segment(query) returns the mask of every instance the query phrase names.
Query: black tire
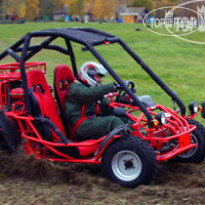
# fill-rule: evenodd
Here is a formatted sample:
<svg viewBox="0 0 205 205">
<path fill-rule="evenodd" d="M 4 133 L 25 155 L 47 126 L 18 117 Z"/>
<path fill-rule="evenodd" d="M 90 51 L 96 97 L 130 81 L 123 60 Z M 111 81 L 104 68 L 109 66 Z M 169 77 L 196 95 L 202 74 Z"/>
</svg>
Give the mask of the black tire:
<svg viewBox="0 0 205 205">
<path fill-rule="evenodd" d="M 0 150 L 7 151 L 9 150 L 8 144 L 2 132 L 0 132 Z"/>
<path fill-rule="evenodd" d="M 2 139 L 0 141 L 2 142 L 3 148 L 6 148 L 9 153 L 10 153 L 14 152 L 17 146 L 20 141 L 20 136 L 17 135 L 16 130 L 13 123 L 12 122 L 5 114 L 3 111 L 0 111 L 0 126 L 2 129 L 0 138 L 1 137 Z"/>
<path fill-rule="evenodd" d="M 189 119 L 187 120 L 189 124 L 197 126 L 198 129 L 201 133 L 204 138 L 205 138 L 205 128 L 202 124 L 197 121 L 192 119 Z"/>
<path fill-rule="evenodd" d="M 204 118 L 205 118 L 205 102 L 202 102 L 201 107 L 202 105 L 203 110 L 202 108 L 201 117 Z"/>
<path fill-rule="evenodd" d="M 194 148 L 186 152 L 181 154 L 174 158 L 170 159 L 171 162 L 175 162 L 190 163 L 199 163 L 203 161 L 205 157 L 205 139 L 203 135 L 202 134 L 203 131 L 201 125 L 200 128 L 195 124 L 197 127 L 193 132 L 192 130 L 191 137 L 193 142 L 197 144 L 197 147 Z M 193 121 L 193 120 L 188 120 L 189 124 L 195 123 Z"/>
<path fill-rule="evenodd" d="M 139 138 L 131 136 L 127 136 L 129 137 L 124 137 L 117 139 L 110 144 L 106 149 L 103 155 L 102 160 L 102 171 L 105 176 L 125 187 L 133 188 L 139 185 L 144 184 L 146 185 L 151 183 L 157 171 L 157 160 L 156 155 L 152 147 L 145 141 Z"/>
</svg>

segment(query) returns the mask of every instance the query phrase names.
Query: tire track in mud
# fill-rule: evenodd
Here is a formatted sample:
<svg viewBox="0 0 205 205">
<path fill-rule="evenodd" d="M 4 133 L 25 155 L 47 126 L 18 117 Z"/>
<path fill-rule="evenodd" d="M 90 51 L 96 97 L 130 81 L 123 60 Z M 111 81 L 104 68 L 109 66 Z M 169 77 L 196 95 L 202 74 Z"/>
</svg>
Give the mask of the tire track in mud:
<svg viewBox="0 0 205 205">
<path fill-rule="evenodd" d="M 43 160 L 36 160 L 34 156 L 29 156 L 22 154 L 16 154 L 10 155 L 0 152 L 0 198 L 4 200 L 6 205 L 12 203 L 23 200 L 29 204 L 54 204 L 49 201 L 53 201 L 57 204 L 122 204 L 144 203 L 155 204 L 203 204 L 205 197 L 205 163 L 197 164 L 172 164 L 167 162 L 159 165 L 158 173 L 151 185 L 147 186 L 140 186 L 133 189 L 126 189 L 108 180 L 102 176 L 100 165 L 70 164 L 56 164 Z M 26 197 L 24 193 L 26 189 L 30 196 Z M 14 194 L 16 189 L 19 186 L 18 194 Z M 68 200 L 72 200 L 72 202 L 67 203 Z M 32 202 L 28 201 L 32 197 Z"/>
<path fill-rule="evenodd" d="M 87 177 L 83 177 L 85 184 L 90 176 L 92 178 L 98 177 L 101 178 L 101 181 L 106 180 L 102 175 L 100 165 L 79 164 L 69 163 L 55 163 L 49 162 L 45 160 L 36 160 L 35 156 L 29 155 L 25 155 L 21 153 L 17 154 L 8 154 L 4 152 L 0 152 L 0 175 L 6 177 L 21 177 L 32 180 L 40 180 L 64 182 L 66 181 L 73 184 L 82 184 L 83 182 L 82 175 Z M 155 185 L 175 185 L 182 188 L 193 187 L 205 187 L 205 163 L 198 164 L 194 164 L 170 163 L 166 162 L 159 165 L 159 169 L 157 174 L 152 184 Z"/>
</svg>

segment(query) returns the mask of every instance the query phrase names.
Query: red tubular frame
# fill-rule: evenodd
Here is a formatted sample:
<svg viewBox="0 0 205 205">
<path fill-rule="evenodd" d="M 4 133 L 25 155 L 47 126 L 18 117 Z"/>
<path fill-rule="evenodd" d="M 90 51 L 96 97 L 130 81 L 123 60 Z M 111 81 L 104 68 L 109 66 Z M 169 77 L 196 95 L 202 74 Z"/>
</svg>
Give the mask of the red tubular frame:
<svg viewBox="0 0 205 205">
<path fill-rule="evenodd" d="M 11 112 L 5 112 L 6 115 L 13 119 L 17 120 L 20 129 L 21 135 L 21 137 L 25 139 L 26 141 L 25 146 L 24 148 L 27 154 L 35 154 L 39 160 L 40 159 L 45 158 L 50 161 L 63 162 L 87 163 L 100 164 L 102 155 L 108 144 L 114 140 L 115 139 L 121 137 L 120 135 L 117 135 L 107 142 L 106 146 L 105 146 L 96 156 L 94 152 L 90 155 L 87 157 L 77 158 L 77 159 L 67 155 L 55 149 L 55 147 L 85 147 L 89 149 L 93 147 L 94 146 L 99 145 L 105 138 L 105 136 L 101 138 L 100 139 L 81 142 L 71 143 L 68 144 L 51 142 L 49 141 L 43 140 L 39 133 L 36 129 L 32 123 L 35 119 L 33 117 L 29 116 L 20 116 L 15 114 Z M 31 144 L 32 142 L 39 143 L 45 146 L 46 151 L 50 150 L 55 154 L 59 156 L 59 158 L 54 158 L 49 156 L 44 153 L 40 154 L 33 148 Z M 35 137 L 31 135 L 35 135 L 37 137 Z"/>
<path fill-rule="evenodd" d="M 196 144 L 191 144 L 191 140 L 190 133 L 197 127 L 193 125 L 189 125 L 185 118 L 180 116 L 175 112 L 161 105 L 157 104 L 153 107 L 147 108 L 152 116 L 157 116 L 155 110 L 161 110 L 168 114 L 173 118 L 166 117 L 166 121 L 169 122 L 163 125 L 151 128 L 148 127 L 148 121 L 146 118 L 144 113 L 142 113 L 138 107 L 121 103 L 117 103 L 113 101 L 112 97 L 116 95 L 111 95 L 111 101 L 110 106 L 114 108 L 121 106 L 128 109 L 127 114 L 131 120 L 135 122 L 131 127 L 135 130 L 132 134 L 145 140 L 149 142 L 154 149 L 156 150 L 157 154 L 157 158 L 158 162 L 167 160 L 197 146 Z M 116 136 L 110 140 L 102 150 L 95 156 L 94 152 L 98 150 L 97 149 L 91 153 L 86 157 L 77 158 L 77 159 L 70 156 L 57 150 L 56 147 L 84 147 L 90 149 L 94 146 L 97 146 L 102 142 L 105 137 L 92 141 L 87 141 L 74 143 L 70 143 L 66 145 L 62 143 L 57 143 L 43 140 L 41 136 L 32 123 L 35 119 L 31 116 L 24 116 L 23 112 L 15 112 L 15 108 L 10 112 L 5 112 L 8 117 L 15 119 L 18 123 L 21 133 L 21 137 L 25 139 L 26 142 L 24 147 L 27 154 L 35 154 L 38 159 L 45 158 L 50 161 L 65 162 L 87 163 L 100 164 L 103 152 L 111 141 L 121 136 Z M 172 140 L 178 140 L 178 145 L 171 150 L 163 154 L 159 153 L 158 150 L 165 144 Z M 44 149 L 40 152 L 31 145 L 34 143 L 39 143 L 43 145 Z M 164 128 L 168 130 L 173 134 L 170 136 L 160 136 Z M 48 150 L 52 151 L 56 155 L 60 157 L 54 158 L 48 154 L 47 155 Z M 131 114 L 136 111 L 140 111 L 139 117 L 136 117 Z M 140 132 L 140 128 L 145 130 L 147 133 L 146 137 Z"/>
<path fill-rule="evenodd" d="M 67 29 L 50 29 L 34 32 L 30 32 L 24 37 L 14 44 L 7 50 L 0 54 L 0 59 L 2 59 L 6 56 L 9 55 L 19 62 L 0 65 L 0 77 L 2 81 L 0 85 L 0 94 L 1 108 L 3 111 L 7 102 L 7 96 L 1 95 L 7 92 L 7 88 L 3 84 L 8 82 L 9 87 L 11 81 L 22 80 L 23 84 L 24 100 L 22 97 L 22 103 L 26 103 L 24 108 L 20 103 L 19 106 L 13 106 L 11 112 L 6 112 L 7 116 L 17 121 L 19 126 L 19 130 L 16 130 L 21 133 L 21 137 L 25 139 L 25 150 L 28 154 L 33 153 L 39 158 L 46 158 L 51 161 L 71 162 L 90 163 L 101 164 L 101 158 L 104 151 L 110 142 L 120 136 L 114 136 L 104 147 L 99 153 L 95 155 L 97 148 L 89 156 L 76 159 L 65 154 L 57 150 L 56 147 L 85 147 L 89 149 L 93 146 L 99 145 L 105 137 L 91 142 L 74 143 L 66 145 L 62 143 L 49 142 L 43 139 L 33 124 L 35 119 L 30 116 L 31 112 L 31 104 L 29 98 L 29 89 L 27 83 L 26 71 L 31 68 L 32 69 L 41 68 L 41 62 L 27 63 L 26 61 L 43 49 L 51 49 L 70 56 L 74 74 L 77 79 L 78 73 L 75 57 L 71 43 L 72 41 L 86 47 L 106 69 L 113 78 L 125 91 L 137 106 L 127 105 L 120 103 L 114 103 L 111 95 L 111 106 L 115 108 L 121 106 L 131 110 L 126 113 L 134 123 L 132 126 L 133 130 L 133 134 L 149 142 L 156 151 L 158 161 L 161 161 L 169 159 L 196 146 L 196 144 L 191 144 L 191 138 L 190 134 L 196 127 L 188 124 L 185 116 L 181 117 L 176 112 L 172 111 L 165 107 L 158 105 L 148 108 L 146 108 L 136 96 L 125 84 L 122 80 L 102 57 L 93 46 L 98 45 L 112 43 L 119 43 L 122 48 L 130 55 L 161 88 L 179 105 L 182 115 L 185 115 L 186 111 L 184 104 L 160 78 L 142 61 L 142 59 L 119 38 L 110 34 L 100 31 L 88 28 L 78 29 L 69 28 Z M 153 126 L 153 119 L 156 115 L 155 110 L 157 109 L 162 110 L 173 118 L 166 117 L 166 123 L 160 126 Z M 164 144 L 168 143 L 172 140 L 178 142 L 175 147 L 172 147 L 172 150 L 159 153 Z M 52 45 L 50 44 L 58 37 L 63 38 L 66 42 L 66 49 L 60 46 Z M 30 42 L 34 37 L 46 37 L 46 39 L 38 45 L 31 45 Z M 32 146 L 32 142 L 35 145 L 41 144 L 46 148 L 41 152 Z M 48 155 L 47 150 L 50 150 L 60 157 L 58 159 Z M 138 110 L 140 113 L 139 117 L 135 117 L 131 113 Z M 17 52 L 21 52 L 21 56 L 16 55 Z M 91 39 L 97 34 L 98 38 Z M 46 73 L 45 62 L 43 68 Z M 145 131 L 144 136 L 140 129 Z M 192 114 L 189 118 L 190 119 L 194 118 Z M 20 105 L 22 108 L 19 112 Z"/>
<path fill-rule="evenodd" d="M 154 106 L 146 108 L 154 119 L 156 115 L 156 110 L 164 111 L 168 116 L 166 119 L 166 123 L 160 126 L 157 126 L 150 128 L 145 113 L 141 112 L 140 108 L 136 106 L 114 102 L 113 97 L 119 93 L 113 93 L 106 96 L 111 98 L 110 106 L 114 108 L 121 106 L 128 109 L 126 112 L 128 116 L 134 123 L 132 126 L 133 130 L 134 130 L 132 134 L 145 140 L 148 141 L 157 153 L 157 160 L 162 161 L 167 160 L 197 146 L 196 144 L 191 144 L 191 138 L 190 133 L 197 127 L 193 125 L 189 125 L 185 117 L 180 116 L 175 112 L 161 105 L 157 104 Z M 33 124 L 35 119 L 31 115 L 26 116 L 24 101 L 18 101 L 14 103 L 11 112 L 6 112 L 7 116 L 16 120 L 18 123 L 20 129 L 21 137 L 25 139 L 26 142 L 24 147 L 27 154 L 35 154 L 39 159 L 44 158 L 51 161 L 66 162 L 92 163 L 99 164 L 101 163 L 101 158 L 104 151 L 111 141 L 121 136 L 118 135 L 112 138 L 97 155 L 95 155 L 98 145 L 106 138 L 104 137 L 97 140 L 70 143 L 66 145 L 62 143 L 57 143 L 44 140 L 39 133 Z M 0 73 L 2 73 L 4 80 L 0 82 L 0 91 L 1 109 L 3 110 L 5 105 L 8 103 L 6 85 L 10 86 L 10 82 L 18 79 L 6 78 L 15 73 L 16 70 L 20 69 L 19 63 L 12 63 L 0 65 Z M 88 156 L 84 156 L 76 159 L 56 149 L 58 147 L 83 147 L 91 150 Z M 37 62 L 33 63 L 25 63 L 25 69 L 35 68 L 43 69 L 46 73 L 46 67 L 44 62 Z M 170 142 L 172 140 L 176 140 L 178 141 L 177 145 L 165 153 L 160 153 L 159 151 L 163 146 L 165 144 Z M 47 154 L 48 150 L 52 151 L 56 155 L 60 158 L 55 158 Z M 140 111 L 139 118 L 131 114 L 136 111 Z M 45 147 L 39 151 L 37 147 L 38 142 Z M 22 105 L 22 110 L 18 111 L 15 105 Z M 145 137 L 139 129 L 143 129 L 146 133 Z M 169 132 L 165 137 L 163 133 L 165 130 Z M 6 73 L 10 69 L 12 73 Z M 55 132 L 52 133 L 56 136 Z"/>
<path fill-rule="evenodd" d="M 8 103 L 7 94 L 6 86 L 5 86 L 7 82 L 8 81 L 1 81 L 0 84 L 0 100 L 1 110 L 3 110 L 5 104 L 6 105 Z"/>
<path fill-rule="evenodd" d="M 113 140 L 121 136 L 117 136 L 111 139 L 103 149 L 95 156 L 93 152 L 93 154 L 86 158 L 85 157 L 76 159 L 69 156 L 55 149 L 55 147 L 86 147 L 88 148 L 97 145 L 102 142 L 105 137 L 89 142 L 70 143 L 67 145 L 60 143 L 50 142 L 42 139 L 42 138 L 32 123 L 34 120 L 34 118 L 30 116 L 23 117 L 7 111 L 6 115 L 17 120 L 20 128 L 21 136 L 23 138 L 26 140 L 25 150 L 27 154 L 35 154 L 39 159 L 44 158 L 50 161 L 62 162 L 66 162 L 87 163 L 100 164 L 102 155 L 108 144 Z M 169 142 L 170 140 L 177 139 L 183 141 L 179 145 L 179 147 L 175 148 L 169 152 L 161 155 L 157 154 L 157 158 L 158 162 L 167 160 L 192 148 L 196 147 L 196 144 L 190 144 L 190 134 L 195 128 L 195 126 L 190 126 L 189 130 L 183 132 L 172 136 L 163 138 L 161 137 L 155 137 L 150 135 L 149 137 L 145 137 L 140 133 L 139 137 L 151 143 L 151 145 L 160 142 L 161 144 Z M 45 153 L 39 154 L 31 145 L 32 142 L 41 143 L 47 150 L 51 150 L 54 153 L 60 157 L 56 158 L 49 157 L 49 155 L 45 155 Z M 147 129 L 151 134 L 151 130 Z M 137 124 L 138 128 L 141 125 Z M 37 137 L 32 136 L 33 134 Z"/>
<path fill-rule="evenodd" d="M 148 122 L 146 118 L 144 113 L 140 113 L 139 117 L 132 116 L 132 112 L 141 110 L 138 107 L 114 102 L 111 97 L 110 106 L 115 108 L 121 106 L 129 109 L 127 112 L 127 114 L 131 120 L 135 122 L 132 126 L 134 130 L 133 134 L 147 141 L 154 147 L 157 153 L 157 158 L 158 162 L 167 160 L 180 154 L 188 150 L 197 146 L 196 144 L 191 144 L 191 140 L 190 133 L 197 127 L 193 125 L 189 125 L 185 118 L 180 116 L 175 112 L 161 105 L 156 104 L 154 107 L 147 108 L 151 114 L 151 115 L 156 116 L 155 110 L 161 110 L 170 115 L 172 119 L 166 117 L 166 121 L 169 122 L 163 125 L 151 128 L 148 128 Z M 101 151 L 95 156 L 93 152 L 90 156 L 86 157 L 78 158 L 77 159 L 67 155 L 57 150 L 56 147 L 85 147 L 87 148 L 98 145 L 102 142 L 105 137 L 93 141 L 74 143 L 70 143 L 67 145 L 60 143 L 50 142 L 42 139 L 42 138 L 32 123 L 35 119 L 30 116 L 23 116 L 13 112 L 6 112 L 6 115 L 17 120 L 20 129 L 21 135 L 26 141 L 25 146 L 25 150 L 27 154 L 35 154 L 39 159 L 44 158 L 50 161 L 65 162 L 88 163 L 100 164 L 102 155 L 108 144 L 114 139 L 121 136 L 117 136 L 111 139 Z M 178 145 L 171 150 L 163 154 L 157 152 L 163 145 L 171 141 L 172 140 L 178 140 Z M 32 147 L 31 143 L 40 143 L 45 147 L 43 153 L 38 153 L 38 151 Z M 164 130 L 162 129 L 168 129 L 173 135 L 164 137 L 159 134 Z M 59 158 L 54 158 L 46 154 L 49 149 L 55 154 L 59 156 Z M 140 131 L 140 127 L 147 132 L 147 136 L 144 136 Z"/>
<path fill-rule="evenodd" d="M 4 110 L 4 104 L 5 106 L 8 102 L 8 100 L 7 95 L 8 95 L 5 84 L 6 86 L 7 84 L 10 89 L 10 84 L 12 81 L 16 81 L 21 80 L 20 67 L 20 63 L 18 62 L 14 62 L 16 63 L 10 63 L 0 64 L 0 79 L 2 80 L 0 83 L 0 100 L 1 110 Z M 46 73 L 46 63 L 44 62 L 26 62 L 25 64 L 25 68 L 26 70 L 33 69 L 39 69 Z"/>
<path fill-rule="evenodd" d="M 164 161 L 174 157 L 184 152 L 188 151 L 188 150 L 197 146 L 196 144 L 191 144 L 191 138 L 190 133 L 197 128 L 196 126 L 188 124 L 186 118 L 179 115 L 175 112 L 161 105 L 157 104 L 154 106 L 146 108 L 154 118 L 158 113 L 153 111 L 157 110 L 164 111 L 170 117 L 166 117 L 166 123 L 160 126 L 156 126 L 152 128 L 148 128 L 148 121 L 144 113 L 139 110 L 141 109 L 137 107 L 130 104 L 129 105 L 121 103 L 114 102 L 111 96 L 110 108 L 111 107 L 115 108 L 119 107 L 123 107 L 129 109 L 126 112 L 127 116 L 134 122 L 135 122 L 132 126 L 133 131 L 132 134 L 141 138 L 149 142 L 154 149 L 156 150 L 157 154 L 157 161 Z M 164 154 L 161 154 L 157 151 L 165 144 L 173 140 L 178 140 L 178 146 L 174 147 L 169 151 Z M 162 136 L 161 134 L 163 130 L 167 130 L 173 134 L 170 136 Z M 136 111 L 140 111 L 139 117 L 135 117 L 132 113 Z M 146 137 L 141 133 L 140 128 L 147 132 Z"/>
<path fill-rule="evenodd" d="M 17 121 L 19 129 L 18 132 L 20 132 L 21 136 L 25 141 L 24 149 L 27 154 L 35 154 L 38 159 L 45 158 L 50 161 L 69 162 L 89 163 L 100 164 L 102 155 L 108 144 L 113 140 L 121 136 L 117 135 L 108 141 L 104 147 L 100 150 L 98 154 L 95 154 L 98 148 L 100 143 L 104 140 L 106 136 L 103 137 L 97 140 L 89 140 L 82 142 L 75 142 L 67 144 L 61 143 L 57 143 L 44 140 L 33 124 L 35 119 L 31 116 L 26 114 L 25 105 L 24 101 L 21 98 L 20 101 L 16 101 L 12 106 L 10 111 L 5 113 L 9 118 Z M 2 81 L 0 83 L 0 100 L 1 110 L 3 110 L 8 103 L 8 95 L 6 85 L 10 87 L 10 83 L 13 81 L 17 81 L 21 79 L 20 70 L 20 63 L 8 63 L 0 65 L 0 73 Z M 56 149 L 58 147 L 78 147 L 81 155 L 82 154 L 80 149 L 84 148 L 85 153 L 82 157 L 78 158 L 74 158 L 66 154 L 61 152 Z M 25 65 L 25 69 L 29 70 L 30 69 L 41 69 L 46 74 L 46 64 L 43 62 L 26 62 Z M 51 151 L 56 155 L 55 158 L 47 153 L 49 149 Z M 43 150 L 38 150 L 37 144 L 44 146 Z M 21 111 L 16 108 L 18 105 L 22 106 Z M 56 135 L 56 132 L 52 132 L 53 135 Z M 83 156 L 88 152 L 88 156 Z M 85 151 L 89 149 L 90 151 Z"/>
</svg>

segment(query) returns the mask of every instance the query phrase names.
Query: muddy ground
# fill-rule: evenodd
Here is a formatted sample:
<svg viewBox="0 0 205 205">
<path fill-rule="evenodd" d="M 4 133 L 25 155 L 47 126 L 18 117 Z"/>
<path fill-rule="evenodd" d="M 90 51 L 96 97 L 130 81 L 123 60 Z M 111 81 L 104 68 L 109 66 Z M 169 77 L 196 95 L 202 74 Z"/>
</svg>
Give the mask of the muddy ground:
<svg viewBox="0 0 205 205">
<path fill-rule="evenodd" d="M 167 162 L 159 165 L 158 173 L 151 185 L 147 186 L 140 186 L 134 189 L 130 189 L 124 188 L 110 181 L 103 177 L 100 166 L 98 165 L 72 164 L 54 164 L 50 162 L 37 160 L 32 156 L 26 156 L 22 154 L 9 155 L 1 152 L 0 159 L 0 204 L 5 205 L 17 204 L 18 205 L 50 205 L 54 204 L 63 205 L 76 204 L 80 205 L 89 204 L 99 205 L 104 204 L 115 204 L 119 205 L 142 204 L 156 205 L 165 204 L 175 205 L 187 204 L 205 204 L 205 162 L 198 164 L 172 164 Z"/>
</svg>

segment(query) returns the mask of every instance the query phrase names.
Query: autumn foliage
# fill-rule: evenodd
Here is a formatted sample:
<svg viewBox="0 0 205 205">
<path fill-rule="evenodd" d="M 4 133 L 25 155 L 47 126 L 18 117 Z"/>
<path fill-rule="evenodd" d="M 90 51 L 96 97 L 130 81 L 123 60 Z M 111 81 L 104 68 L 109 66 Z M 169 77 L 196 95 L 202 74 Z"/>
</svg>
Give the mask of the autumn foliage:
<svg viewBox="0 0 205 205">
<path fill-rule="evenodd" d="M 117 6 L 122 5 L 134 6 L 141 7 L 145 7 L 148 11 L 157 8 L 164 6 L 173 5 L 179 3 L 184 0 L 0 0 L 0 15 L 1 19 L 4 19 L 6 15 L 9 19 L 12 16 L 18 16 L 19 19 L 34 20 L 39 20 L 43 19 L 43 15 L 47 15 L 52 21 L 52 17 L 54 12 L 62 9 L 66 5 L 68 9 L 67 13 L 71 15 L 77 15 L 81 17 L 86 14 L 88 14 L 95 18 L 99 20 L 108 19 L 114 18 L 116 14 L 116 10 Z"/>
<path fill-rule="evenodd" d="M 65 4 L 68 4 L 68 0 L 0 0 L 0 12 L 1 18 L 4 18 L 4 16 L 12 16 L 17 15 L 20 19 L 33 20 L 40 20 L 44 14 L 51 13 L 62 8 Z"/>
</svg>

